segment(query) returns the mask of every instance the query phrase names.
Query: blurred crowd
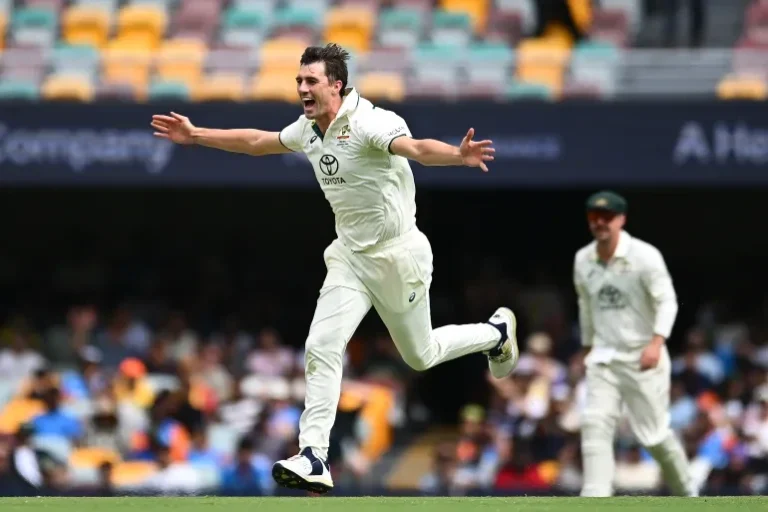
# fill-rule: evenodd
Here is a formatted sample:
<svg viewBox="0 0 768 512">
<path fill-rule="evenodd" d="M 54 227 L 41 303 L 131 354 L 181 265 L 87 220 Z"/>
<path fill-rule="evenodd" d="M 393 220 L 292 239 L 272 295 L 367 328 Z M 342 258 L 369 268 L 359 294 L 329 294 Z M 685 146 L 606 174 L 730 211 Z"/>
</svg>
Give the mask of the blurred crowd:
<svg viewBox="0 0 768 512">
<path fill-rule="evenodd" d="M 563 361 L 553 357 L 553 339 L 546 332 L 536 332 L 528 338 L 517 370 L 508 381 L 488 380 L 493 391 L 490 405 L 470 404 L 463 408 L 458 441 L 442 444 L 435 449 L 432 473 L 422 479 L 421 488 L 424 493 L 457 495 L 508 492 L 554 491 L 572 494 L 580 491 L 582 481 L 579 432 L 581 415 L 586 397 L 583 358 L 578 353 Z M 685 337 L 681 352 L 674 353 L 670 413 L 672 427 L 682 440 L 692 463 L 693 475 L 705 494 L 765 494 L 768 490 L 768 340 L 760 330 L 737 323 L 719 324 L 710 311 L 703 311 L 699 322 L 681 334 Z M 623 414 L 615 442 L 616 466 L 614 484 L 618 492 L 646 494 L 666 493 L 658 465 L 635 439 Z"/>
<path fill-rule="evenodd" d="M 170 311 L 150 324 L 128 305 L 103 313 L 91 304 L 73 305 L 61 325 L 37 330 L 22 317 L 9 317 L 0 329 L 0 495 L 57 493 L 100 494 L 139 493 L 261 495 L 277 494 L 270 473 L 272 461 L 297 453 L 298 426 L 304 396 L 303 353 L 274 329 L 244 330 L 233 317 L 206 335 L 191 328 L 184 313 Z M 542 284 L 518 291 L 518 312 L 525 334 L 519 366 L 511 378 L 499 381 L 487 377 L 476 402 L 464 406 L 452 438 L 436 445 L 427 469 L 409 480 L 428 496 L 506 493 L 578 493 L 581 485 L 579 430 L 585 395 L 584 370 L 576 326 L 571 319 L 562 290 Z M 748 325 L 719 319 L 714 309 L 703 308 L 693 325 L 677 325 L 673 347 L 673 381 L 670 412 L 673 429 L 683 440 L 704 494 L 768 493 L 768 337 L 753 322 Z M 413 437 L 421 380 L 401 360 L 388 335 L 351 339 L 345 362 L 345 379 L 329 456 L 337 485 L 350 491 L 384 490 L 393 463 L 386 459 L 404 453 Z M 633 437 L 626 420 L 621 422 L 617 434 L 615 484 L 620 493 L 665 493 L 658 466 Z M 468 283 L 464 295 L 472 316 L 500 300 L 500 284 L 477 279 Z"/>
<path fill-rule="evenodd" d="M 65 322 L 39 333 L 21 318 L 11 319 L 0 333 L 0 495 L 51 492 L 112 494 L 117 493 L 218 493 L 230 495 L 263 495 L 275 492 L 271 476 L 272 462 L 297 453 L 298 424 L 304 397 L 303 354 L 285 345 L 276 330 L 267 328 L 253 335 L 239 328 L 232 318 L 218 331 L 204 337 L 189 327 L 183 313 L 171 312 L 158 328 L 151 328 L 128 307 L 119 307 L 102 320 L 93 305 L 72 306 Z M 338 479 L 349 473 L 354 481 L 365 476 L 376 459 L 389 448 L 401 389 L 371 367 L 371 379 L 346 379 L 329 455 Z M 347 376 L 368 374 L 347 363 Z"/>
</svg>

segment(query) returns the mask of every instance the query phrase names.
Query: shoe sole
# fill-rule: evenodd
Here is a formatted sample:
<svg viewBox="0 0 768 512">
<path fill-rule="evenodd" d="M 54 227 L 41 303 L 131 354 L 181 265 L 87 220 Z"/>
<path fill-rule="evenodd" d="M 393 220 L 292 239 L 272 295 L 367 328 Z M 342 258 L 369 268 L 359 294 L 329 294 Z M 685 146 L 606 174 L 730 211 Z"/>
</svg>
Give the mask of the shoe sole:
<svg viewBox="0 0 768 512">
<path fill-rule="evenodd" d="M 285 488 L 306 491 L 318 494 L 325 494 L 332 490 L 333 486 L 329 486 L 320 482 L 312 482 L 308 481 L 289 469 L 279 464 L 275 464 L 272 469 L 272 476 L 277 484 Z"/>
<path fill-rule="evenodd" d="M 503 307 L 498 310 L 507 315 L 511 321 L 508 328 L 508 341 L 512 344 L 513 352 L 513 357 L 510 359 L 514 362 L 510 371 L 504 375 L 500 376 L 493 376 L 498 379 L 504 378 L 512 374 L 517 365 L 519 358 L 519 346 L 518 346 L 516 333 L 517 323 L 516 317 L 514 313 L 510 308 Z"/>
</svg>

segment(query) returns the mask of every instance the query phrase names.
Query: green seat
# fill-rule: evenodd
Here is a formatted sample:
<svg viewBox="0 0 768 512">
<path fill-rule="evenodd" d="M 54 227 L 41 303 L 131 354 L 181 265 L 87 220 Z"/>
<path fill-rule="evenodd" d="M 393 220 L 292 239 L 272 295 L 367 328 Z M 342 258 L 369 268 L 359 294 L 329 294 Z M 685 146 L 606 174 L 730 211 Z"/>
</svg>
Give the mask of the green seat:
<svg viewBox="0 0 768 512">
<path fill-rule="evenodd" d="M 418 11 L 407 9 L 401 9 L 391 8 L 381 11 L 379 18 L 379 24 L 380 30 L 400 30 L 409 29 L 414 31 L 418 31 L 422 24 L 422 14 Z"/>
<path fill-rule="evenodd" d="M 89 45 L 70 45 L 63 43 L 54 48 L 51 58 L 52 62 L 52 67 L 57 70 L 68 69 L 78 69 L 90 71 L 95 71 L 99 61 L 99 53 L 97 49 Z"/>
<path fill-rule="evenodd" d="M 265 14 L 254 9 L 231 7 L 225 13 L 222 22 L 222 27 L 229 30 L 234 29 L 262 29 L 266 20 Z"/>
<path fill-rule="evenodd" d="M 549 101 L 553 99 L 553 91 L 545 85 L 541 84 L 515 81 L 507 87 L 506 94 L 506 98 L 510 100 L 540 100 Z"/>
<path fill-rule="evenodd" d="M 38 85 L 32 82 L 26 81 L 6 79 L 7 80 L 0 80 L 0 100 L 25 100 L 34 101 L 39 99 L 40 93 Z"/>
<path fill-rule="evenodd" d="M 189 88 L 187 84 L 181 82 L 171 81 L 159 81 L 151 83 L 148 89 L 148 97 L 150 101 L 177 100 L 181 100 L 185 101 L 189 100 L 190 94 Z"/>
<path fill-rule="evenodd" d="M 21 8 L 14 10 L 12 18 L 12 30 L 16 30 L 28 28 L 41 28 L 53 30 L 56 28 L 57 18 L 57 13 L 49 9 L 35 8 Z"/>
<path fill-rule="evenodd" d="M 620 56 L 620 51 L 618 47 L 608 42 L 594 41 L 583 41 L 575 46 L 572 57 L 578 59 L 590 59 L 603 61 L 614 62 L 618 60 Z"/>
<path fill-rule="evenodd" d="M 461 53 L 456 51 L 456 48 L 449 45 L 445 45 L 430 43 L 420 45 L 412 51 L 412 56 L 418 63 L 430 65 L 440 65 L 454 63 L 458 62 L 462 57 Z"/>
<path fill-rule="evenodd" d="M 319 26 L 322 19 L 322 14 L 312 9 L 292 8 L 286 8 L 276 12 L 272 21 L 273 28 L 304 27 L 314 28 Z"/>
<path fill-rule="evenodd" d="M 504 43 L 498 42 L 484 42 L 480 43 L 476 43 L 470 46 L 467 51 L 467 55 L 469 63 L 476 63 L 491 64 L 495 63 L 504 64 L 508 63 L 513 60 L 514 53 L 512 49 Z"/>
<path fill-rule="evenodd" d="M 462 30 L 466 32 L 472 32 L 472 22 L 470 16 L 465 13 L 438 10 L 434 12 L 432 21 L 433 25 L 433 30 L 449 29 L 456 30 Z"/>
</svg>

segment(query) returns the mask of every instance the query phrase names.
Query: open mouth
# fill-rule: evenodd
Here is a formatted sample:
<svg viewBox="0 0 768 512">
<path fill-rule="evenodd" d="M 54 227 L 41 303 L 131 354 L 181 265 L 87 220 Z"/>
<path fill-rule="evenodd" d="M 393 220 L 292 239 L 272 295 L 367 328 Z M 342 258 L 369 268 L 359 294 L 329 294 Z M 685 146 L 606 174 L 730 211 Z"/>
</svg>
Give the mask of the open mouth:
<svg viewBox="0 0 768 512">
<path fill-rule="evenodd" d="M 309 99 L 302 99 L 302 102 L 305 108 L 313 107 L 315 104 L 315 100 Z"/>
</svg>

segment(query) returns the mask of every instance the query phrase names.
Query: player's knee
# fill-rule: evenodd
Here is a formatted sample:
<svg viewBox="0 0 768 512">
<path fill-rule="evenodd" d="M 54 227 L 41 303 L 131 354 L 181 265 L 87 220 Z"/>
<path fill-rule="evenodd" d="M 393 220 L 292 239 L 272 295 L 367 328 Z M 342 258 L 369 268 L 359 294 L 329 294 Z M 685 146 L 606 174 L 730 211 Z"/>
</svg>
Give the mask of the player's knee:
<svg viewBox="0 0 768 512">
<path fill-rule="evenodd" d="M 305 366 L 311 363 L 327 366 L 337 366 L 343 362 L 343 353 L 333 350 L 333 346 L 337 345 L 331 337 L 323 334 L 312 333 L 307 338 L 305 346 Z"/>
<path fill-rule="evenodd" d="M 416 354 L 402 354 L 404 360 L 409 367 L 416 371 L 420 372 L 428 370 L 432 366 L 430 361 L 426 358 L 420 355 Z"/>
<path fill-rule="evenodd" d="M 614 422 L 611 414 L 597 410 L 587 409 L 584 413 L 582 424 L 583 435 L 587 437 L 591 437 L 595 436 L 600 437 L 612 438 L 613 434 L 613 428 Z"/>
</svg>

